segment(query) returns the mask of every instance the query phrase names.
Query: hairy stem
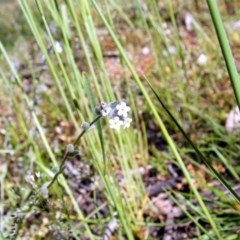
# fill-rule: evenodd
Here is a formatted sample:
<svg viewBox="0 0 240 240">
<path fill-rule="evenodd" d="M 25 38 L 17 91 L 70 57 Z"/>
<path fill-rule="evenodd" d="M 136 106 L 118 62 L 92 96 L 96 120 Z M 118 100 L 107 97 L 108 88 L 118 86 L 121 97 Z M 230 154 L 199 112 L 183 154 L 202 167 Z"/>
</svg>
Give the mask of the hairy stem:
<svg viewBox="0 0 240 240">
<path fill-rule="evenodd" d="M 64 169 L 64 165 L 66 161 L 67 160 L 71 153 L 70 151 L 66 151 L 66 152 L 62 160 L 60 165 L 59 170 L 54 176 L 51 181 L 47 187 L 49 189 L 54 183 L 57 179 L 58 176 L 62 173 Z M 94 124 L 103 116 L 101 115 L 97 115 L 93 121 L 89 123 L 89 127 L 87 129 L 83 129 L 82 131 L 74 142 L 73 144 L 75 148 L 79 143 L 81 138 L 93 124 Z"/>
</svg>

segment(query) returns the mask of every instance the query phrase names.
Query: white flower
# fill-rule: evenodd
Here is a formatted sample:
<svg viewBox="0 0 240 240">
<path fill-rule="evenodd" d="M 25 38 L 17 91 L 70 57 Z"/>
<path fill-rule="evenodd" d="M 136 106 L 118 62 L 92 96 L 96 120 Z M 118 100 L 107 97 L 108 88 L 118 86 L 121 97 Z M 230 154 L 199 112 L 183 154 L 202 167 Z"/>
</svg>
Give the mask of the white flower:
<svg viewBox="0 0 240 240">
<path fill-rule="evenodd" d="M 61 45 L 58 41 L 54 41 L 56 42 L 54 43 L 56 52 L 60 54 L 60 52 L 61 54 L 63 50 Z"/>
<path fill-rule="evenodd" d="M 126 118 L 125 120 L 124 118 L 123 127 L 124 128 L 129 128 L 132 121 L 132 119 L 130 118 Z"/>
<path fill-rule="evenodd" d="M 126 105 L 126 103 L 124 102 L 119 103 L 116 107 L 117 111 L 118 109 L 118 114 L 119 116 L 123 116 L 125 118 L 127 117 L 129 110 L 130 112 L 130 107 Z"/>
<path fill-rule="evenodd" d="M 120 119 L 120 118 L 116 116 L 116 117 L 110 119 L 109 122 L 109 127 L 117 130 L 118 131 L 119 131 L 121 126 L 123 125 L 123 121 L 121 120 Z"/>
</svg>

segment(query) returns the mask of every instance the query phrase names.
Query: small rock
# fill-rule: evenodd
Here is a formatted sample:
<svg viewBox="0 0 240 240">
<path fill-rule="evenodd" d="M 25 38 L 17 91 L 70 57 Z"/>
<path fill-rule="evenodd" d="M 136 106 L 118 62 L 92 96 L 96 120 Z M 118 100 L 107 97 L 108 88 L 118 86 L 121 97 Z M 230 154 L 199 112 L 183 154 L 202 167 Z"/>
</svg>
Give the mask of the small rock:
<svg viewBox="0 0 240 240">
<path fill-rule="evenodd" d="M 235 134 L 240 132 L 240 113 L 239 108 L 238 106 L 233 109 L 232 109 L 228 115 L 226 122 L 225 127 L 227 131 L 227 132 L 231 133 L 235 133 Z"/>
<path fill-rule="evenodd" d="M 206 65 L 207 61 L 207 56 L 205 54 L 201 54 L 198 58 L 197 60 L 197 64 L 201 66 L 202 66 Z"/>
</svg>

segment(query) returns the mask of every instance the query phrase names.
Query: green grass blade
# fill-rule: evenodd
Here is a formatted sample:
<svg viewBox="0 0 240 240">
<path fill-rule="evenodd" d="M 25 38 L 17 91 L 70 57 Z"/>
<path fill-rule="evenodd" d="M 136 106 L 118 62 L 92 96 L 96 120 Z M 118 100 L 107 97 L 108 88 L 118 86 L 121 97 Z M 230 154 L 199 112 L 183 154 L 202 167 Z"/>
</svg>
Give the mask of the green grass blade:
<svg viewBox="0 0 240 240">
<path fill-rule="evenodd" d="M 229 190 L 238 203 L 240 203 L 240 199 L 236 192 L 235 192 L 219 173 L 214 169 L 210 163 L 205 157 L 198 149 L 195 145 L 190 139 L 187 135 L 187 134 L 183 129 L 175 118 L 172 114 L 167 108 L 157 93 L 154 89 L 150 82 L 147 80 L 148 83 L 152 91 L 157 99 L 171 119 L 176 125 L 183 135 L 187 141 L 195 151 L 203 162 L 204 162 L 213 173 L 218 180 Z"/>
<path fill-rule="evenodd" d="M 229 43 L 223 24 L 219 10 L 217 5 L 217 1 L 211 0 L 207 0 L 208 7 L 211 15 L 212 19 L 217 35 L 220 45 L 225 62 L 231 82 L 234 92 L 237 103 L 240 108 L 240 83 L 239 76 L 234 59 L 232 53 Z"/>
</svg>

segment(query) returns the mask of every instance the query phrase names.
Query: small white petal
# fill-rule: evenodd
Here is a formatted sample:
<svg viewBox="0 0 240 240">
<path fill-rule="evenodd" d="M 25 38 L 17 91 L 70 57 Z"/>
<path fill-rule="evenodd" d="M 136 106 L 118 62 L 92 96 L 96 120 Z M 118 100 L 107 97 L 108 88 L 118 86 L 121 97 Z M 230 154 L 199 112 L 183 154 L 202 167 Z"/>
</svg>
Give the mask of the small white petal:
<svg viewBox="0 0 240 240">
<path fill-rule="evenodd" d="M 124 120 L 123 127 L 124 128 L 129 128 L 132 121 L 132 119 L 131 118 L 127 118 Z"/>
<path fill-rule="evenodd" d="M 38 178 L 42 177 L 41 176 L 41 173 L 39 172 L 35 172 L 35 176 Z"/>
<path fill-rule="evenodd" d="M 126 103 L 125 102 L 121 102 L 115 107 L 118 109 L 125 108 L 126 107 Z"/>
</svg>

